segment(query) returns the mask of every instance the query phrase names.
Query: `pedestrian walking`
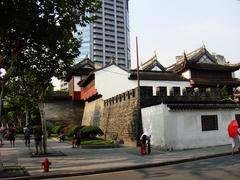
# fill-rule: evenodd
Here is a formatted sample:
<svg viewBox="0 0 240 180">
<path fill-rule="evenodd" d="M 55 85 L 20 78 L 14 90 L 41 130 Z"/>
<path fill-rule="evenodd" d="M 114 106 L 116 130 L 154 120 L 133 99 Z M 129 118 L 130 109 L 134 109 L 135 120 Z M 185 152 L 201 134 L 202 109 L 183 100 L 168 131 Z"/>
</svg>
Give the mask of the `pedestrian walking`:
<svg viewBox="0 0 240 180">
<path fill-rule="evenodd" d="M 30 147 L 30 128 L 28 124 L 23 128 L 23 130 L 25 143 L 25 147 L 26 146 Z"/>
<path fill-rule="evenodd" d="M 35 147 L 35 155 L 41 154 L 39 155 L 41 155 L 43 151 L 42 150 L 42 137 L 43 135 L 41 126 L 36 126 L 34 129 L 33 134 L 34 132 Z"/>
<path fill-rule="evenodd" d="M 76 134 L 76 144 L 77 148 L 79 148 L 81 143 L 81 131 L 79 129 Z"/>
<path fill-rule="evenodd" d="M 240 128 L 238 123 L 237 120 L 233 119 L 228 126 L 228 131 L 230 139 L 231 137 L 232 151 L 232 155 L 234 155 L 234 149 L 237 148 L 238 150 L 239 155 L 240 153 Z"/>
<path fill-rule="evenodd" d="M 0 123 L 0 145 L 3 145 L 4 134 L 4 130 L 5 130 L 2 123 Z"/>
<path fill-rule="evenodd" d="M 238 132 L 236 133 L 238 133 L 235 137 L 231 138 L 232 142 L 231 140 L 232 144 L 232 155 L 234 155 L 234 150 L 237 149 L 238 149 L 238 153 L 240 154 L 240 128 L 238 128 Z"/>
<path fill-rule="evenodd" d="M 72 148 L 75 148 L 77 144 L 77 136 L 76 131 L 73 135 L 72 140 Z"/>
<path fill-rule="evenodd" d="M 65 138 L 65 134 L 63 130 L 62 130 L 59 136 L 59 142 L 64 142 Z"/>
<path fill-rule="evenodd" d="M 15 137 L 16 131 L 15 127 L 13 123 L 9 123 L 8 126 L 9 127 L 8 130 L 8 136 L 7 137 L 10 142 L 11 147 L 14 147 L 15 145 Z"/>
</svg>

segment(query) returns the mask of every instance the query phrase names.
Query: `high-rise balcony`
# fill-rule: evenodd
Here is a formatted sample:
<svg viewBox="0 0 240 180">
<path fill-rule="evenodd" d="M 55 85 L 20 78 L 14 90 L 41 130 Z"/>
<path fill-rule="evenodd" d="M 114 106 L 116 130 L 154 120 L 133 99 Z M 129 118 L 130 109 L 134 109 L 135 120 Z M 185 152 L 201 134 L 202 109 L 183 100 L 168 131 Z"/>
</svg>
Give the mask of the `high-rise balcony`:
<svg viewBox="0 0 240 180">
<path fill-rule="evenodd" d="M 112 51 L 110 52 L 115 53 L 115 48 L 113 47 L 106 47 L 106 49 L 105 47 L 106 51 Z"/>
<path fill-rule="evenodd" d="M 105 43 L 106 46 L 115 46 L 115 43 L 107 41 Z"/>
<path fill-rule="evenodd" d="M 102 29 L 98 28 L 94 28 L 93 31 L 95 33 L 103 33 Z"/>
<path fill-rule="evenodd" d="M 98 56 L 102 56 L 103 54 L 103 52 L 96 51 L 95 50 L 93 54 Z"/>
<path fill-rule="evenodd" d="M 94 40 L 93 43 L 95 45 L 102 45 L 103 43 L 103 41 L 101 40 Z"/>
</svg>

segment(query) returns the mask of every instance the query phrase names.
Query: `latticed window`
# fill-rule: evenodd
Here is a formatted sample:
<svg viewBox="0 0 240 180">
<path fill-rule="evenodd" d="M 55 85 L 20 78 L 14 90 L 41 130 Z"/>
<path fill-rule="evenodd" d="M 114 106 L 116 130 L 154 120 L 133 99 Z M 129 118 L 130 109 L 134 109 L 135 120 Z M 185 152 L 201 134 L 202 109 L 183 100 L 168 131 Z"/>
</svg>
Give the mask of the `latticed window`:
<svg viewBox="0 0 240 180">
<path fill-rule="evenodd" d="M 201 118 L 202 127 L 202 131 L 205 131 L 218 130 L 218 120 L 217 115 L 202 115 Z"/>
<path fill-rule="evenodd" d="M 172 87 L 170 91 L 170 96 L 180 96 L 180 87 Z"/>
<path fill-rule="evenodd" d="M 156 90 L 156 95 L 159 96 L 167 96 L 167 87 L 159 86 L 161 87 L 157 87 Z"/>
</svg>

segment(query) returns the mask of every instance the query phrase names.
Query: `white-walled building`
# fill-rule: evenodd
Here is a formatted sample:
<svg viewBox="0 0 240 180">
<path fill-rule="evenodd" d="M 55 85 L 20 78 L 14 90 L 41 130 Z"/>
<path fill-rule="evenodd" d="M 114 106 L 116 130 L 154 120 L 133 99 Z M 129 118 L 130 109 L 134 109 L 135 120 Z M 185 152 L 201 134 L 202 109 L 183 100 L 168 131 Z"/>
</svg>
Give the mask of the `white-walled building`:
<svg viewBox="0 0 240 180">
<path fill-rule="evenodd" d="M 143 130 L 151 134 L 152 136 L 152 145 L 169 149 L 185 149 L 221 145 L 229 144 L 231 140 L 228 135 L 227 127 L 231 120 L 236 119 L 240 122 L 240 105 L 228 100 L 233 94 L 233 89 L 240 85 L 240 80 L 234 77 L 234 72 L 240 69 L 240 64 L 231 64 L 225 61 L 219 61 L 215 56 L 208 52 L 204 46 L 187 54 L 185 52 L 182 56 L 178 56 L 176 63 L 167 68 L 167 70 L 176 73 L 189 80 L 191 87 L 188 92 L 186 90 L 184 96 L 177 97 L 168 102 L 169 96 L 157 103 L 142 108 L 142 116 Z"/>
<path fill-rule="evenodd" d="M 68 90 L 69 94 L 72 98 L 72 100 L 81 100 L 81 89 L 78 83 L 86 79 L 91 72 L 95 70 L 94 64 L 93 63 L 90 59 L 86 58 L 79 63 L 75 65 L 74 66 L 71 71 L 71 73 L 70 71 L 67 78 Z"/>
<path fill-rule="evenodd" d="M 134 70 L 128 71 L 116 65 L 114 62 L 100 69 L 91 72 L 85 80 L 79 83 L 82 89 L 81 96 L 88 106 L 88 110 L 87 119 L 101 120 L 101 111 L 105 112 L 105 119 L 107 123 L 111 114 L 111 120 L 114 124 L 109 131 L 119 131 L 113 128 L 115 124 L 119 123 L 120 116 L 114 116 L 122 108 L 129 117 L 122 119 L 128 121 L 121 124 L 129 124 L 129 120 L 134 123 L 136 113 L 128 113 L 129 106 L 125 103 L 125 107 L 122 107 L 122 95 L 129 95 L 129 91 L 138 87 L 137 76 L 139 75 L 140 82 L 140 86 L 145 88 L 146 93 L 140 94 L 143 131 L 150 133 L 152 136 L 152 144 L 156 147 L 170 149 L 185 149 L 221 145 L 229 144 L 230 140 L 227 130 L 227 126 L 232 119 L 236 119 L 240 121 L 240 105 L 232 101 L 229 101 L 229 97 L 233 95 L 233 89 L 240 85 L 240 81 L 233 76 L 234 72 L 240 68 L 240 64 L 219 63 L 204 47 L 182 56 L 178 58 L 176 63 L 171 66 L 166 70 L 158 63 L 156 58 L 153 58 L 149 61 L 143 64 L 140 71 Z M 134 98 L 134 104 L 131 108 L 135 110 L 139 108 Z M 131 100 L 123 98 L 125 102 Z M 131 96 L 135 98 L 135 93 Z M 140 133 L 141 129 L 136 131 Z"/>
<path fill-rule="evenodd" d="M 231 139 L 229 138 L 227 129 L 228 125 L 232 119 L 237 119 L 238 116 L 240 116 L 240 107 L 236 108 L 229 108 L 222 106 L 221 108 L 216 106 L 215 104 L 215 108 L 211 107 L 211 109 L 208 104 L 204 104 L 205 107 L 199 108 L 201 107 L 196 108 L 192 107 L 184 108 L 179 105 L 177 109 L 166 104 L 160 104 L 144 108 L 142 108 L 142 115 L 143 131 L 152 134 L 151 142 L 153 146 L 161 148 L 172 149 L 187 149 L 204 147 L 231 144 Z"/>
<path fill-rule="evenodd" d="M 92 86 L 91 89 L 96 91 L 96 94 L 101 95 L 103 100 L 107 99 L 134 88 L 138 87 L 136 74 L 137 72 L 136 70 L 128 71 L 118 66 L 114 62 L 103 68 L 96 70 L 89 75 L 87 79 L 79 85 L 89 89 L 90 87 L 86 87 L 91 83 L 90 80 L 94 83 L 94 89 Z M 162 71 L 140 71 L 140 86 L 153 86 L 153 91 L 155 94 L 158 87 L 166 87 L 168 91 L 167 92 L 168 96 L 170 94 L 170 90 L 174 87 L 180 87 L 180 92 L 182 95 L 182 91 L 185 87 L 189 87 L 189 81 L 176 74 L 170 72 Z"/>
</svg>

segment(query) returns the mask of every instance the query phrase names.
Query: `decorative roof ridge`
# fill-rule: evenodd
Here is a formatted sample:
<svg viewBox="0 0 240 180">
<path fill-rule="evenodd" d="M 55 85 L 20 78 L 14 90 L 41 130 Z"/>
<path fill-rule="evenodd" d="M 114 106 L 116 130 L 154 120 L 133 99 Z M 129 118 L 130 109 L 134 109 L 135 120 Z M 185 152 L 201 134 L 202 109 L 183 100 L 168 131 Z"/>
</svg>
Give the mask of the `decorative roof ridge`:
<svg viewBox="0 0 240 180">
<path fill-rule="evenodd" d="M 90 59 L 87 57 L 85 58 L 81 61 L 73 66 L 73 67 L 78 68 L 85 66 L 83 65 L 88 65 L 92 67 L 94 69 L 95 69 L 94 64 L 94 62 Z"/>
<path fill-rule="evenodd" d="M 154 56 L 145 62 L 141 65 L 142 67 L 151 62 L 157 61 L 157 55 L 155 53 Z"/>
<path fill-rule="evenodd" d="M 105 66 L 104 66 L 101 68 L 95 70 L 94 72 L 96 72 L 109 67 L 113 65 L 127 72 L 130 72 L 128 70 L 122 67 L 117 64 L 116 63 L 115 61 L 111 61 L 110 63 Z"/>
<path fill-rule="evenodd" d="M 141 69 L 144 70 L 149 69 L 150 67 L 150 69 L 154 67 L 155 66 L 156 66 L 160 69 L 162 70 L 160 71 L 164 71 L 167 69 L 163 66 L 162 66 L 160 62 L 158 61 L 156 53 L 155 52 L 154 56 L 147 61 L 145 63 L 141 64 Z"/>
<path fill-rule="evenodd" d="M 201 47 L 197 49 L 188 53 L 186 53 L 185 49 L 183 55 L 180 56 L 177 62 L 182 62 L 187 59 L 188 60 L 200 53 L 202 53 L 207 51 L 205 47 L 203 47 L 205 48 Z"/>
<path fill-rule="evenodd" d="M 231 63 L 225 63 L 223 64 L 219 64 L 219 65 L 233 67 L 239 67 L 240 69 L 240 63 L 232 64 L 233 63 L 229 64 Z"/>
</svg>

